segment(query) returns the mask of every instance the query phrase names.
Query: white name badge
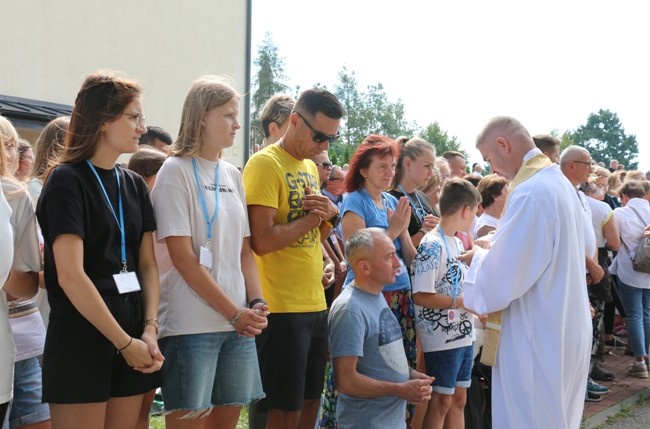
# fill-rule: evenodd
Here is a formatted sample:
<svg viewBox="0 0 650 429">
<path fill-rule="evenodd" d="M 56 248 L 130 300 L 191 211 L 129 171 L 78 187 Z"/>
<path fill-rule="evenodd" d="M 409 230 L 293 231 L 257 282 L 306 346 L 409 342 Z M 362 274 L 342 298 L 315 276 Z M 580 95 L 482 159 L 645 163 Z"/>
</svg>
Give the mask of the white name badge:
<svg viewBox="0 0 650 429">
<path fill-rule="evenodd" d="M 200 264 L 207 268 L 208 269 L 212 269 L 213 265 L 213 255 L 210 249 L 205 246 L 201 246 L 200 251 Z"/>
<path fill-rule="evenodd" d="M 457 310 L 453 309 L 448 309 L 448 321 L 451 322 L 455 321 L 457 314 L 456 315 Z"/>
<path fill-rule="evenodd" d="M 140 291 L 141 289 L 135 272 L 122 272 L 113 275 L 117 288 L 120 294 L 128 293 L 133 292 Z"/>
</svg>

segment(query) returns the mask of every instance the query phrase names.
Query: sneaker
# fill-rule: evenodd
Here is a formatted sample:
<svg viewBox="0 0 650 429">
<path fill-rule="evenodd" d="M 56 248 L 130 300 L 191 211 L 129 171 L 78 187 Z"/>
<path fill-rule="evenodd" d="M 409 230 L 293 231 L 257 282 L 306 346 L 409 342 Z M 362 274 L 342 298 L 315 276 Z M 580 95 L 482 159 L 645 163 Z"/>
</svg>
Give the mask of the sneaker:
<svg viewBox="0 0 650 429">
<path fill-rule="evenodd" d="M 585 397 L 585 401 L 588 402 L 598 402 L 602 400 L 602 396 L 588 391 Z"/>
<path fill-rule="evenodd" d="M 643 363 L 639 364 L 634 363 L 629 370 L 628 373 L 631 376 L 639 378 L 648 378 L 648 370 L 646 365 L 644 361 Z"/>
<path fill-rule="evenodd" d="M 601 342 L 598 347 L 596 356 L 601 362 L 602 360 L 601 356 L 609 355 L 613 355 L 612 350 L 611 352 L 612 349 L 607 347 L 603 344 Z"/>
<path fill-rule="evenodd" d="M 609 393 L 609 388 L 605 386 L 599 384 L 595 382 L 591 379 L 588 379 L 587 388 L 588 392 L 593 393 L 600 395 L 603 395 Z"/>
<path fill-rule="evenodd" d="M 616 338 L 612 338 L 611 340 L 606 340 L 605 339 L 604 344 L 606 348 L 615 348 L 613 349 L 626 347 L 627 344 L 621 341 Z"/>
<path fill-rule="evenodd" d="M 594 366 L 590 374 L 590 375 L 593 380 L 602 381 L 612 381 L 614 378 L 614 374 L 606 371 L 596 365 L 594 365 Z"/>
</svg>

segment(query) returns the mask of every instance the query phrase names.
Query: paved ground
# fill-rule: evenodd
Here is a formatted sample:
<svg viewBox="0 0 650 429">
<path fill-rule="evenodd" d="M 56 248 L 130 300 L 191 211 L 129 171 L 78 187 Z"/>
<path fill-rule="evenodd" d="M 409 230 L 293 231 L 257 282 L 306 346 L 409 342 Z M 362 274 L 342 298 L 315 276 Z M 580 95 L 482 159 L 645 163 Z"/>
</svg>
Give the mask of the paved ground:
<svg viewBox="0 0 650 429">
<path fill-rule="evenodd" d="M 616 414 L 625 409 L 633 406 L 641 396 L 650 397 L 650 379 L 638 379 L 627 375 L 627 370 L 632 363 L 633 358 L 625 355 L 623 349 L 612 350 L 609 355 L 604 356 L 604 369 L 615 374 L 615 379 L 610 382 L 598 382 L 610 388 L 610 393 L 603 396 L 603 400 L 599 402 L 586 402 L 583 417 L 583 428 L 649 428 L 648 418 L 650 418 L 650 403 L 639 409 L 639 419 L 646 418 L 645 423 L 638 423 L 631 421 L 630 426 L 611 426 L 607 423 L 607 418 Z M 631 416 L 636 415 L 633 410 Z"/>
<path fill-rule="evenodd" d="M 628 413 L 621 415 L 615 419 L 607 422 L 602 425 L 602 429 L 631 429 L 650 428 L 650 402 L 646 402 L 643 406 L 633 409 Z"/>
</svg>

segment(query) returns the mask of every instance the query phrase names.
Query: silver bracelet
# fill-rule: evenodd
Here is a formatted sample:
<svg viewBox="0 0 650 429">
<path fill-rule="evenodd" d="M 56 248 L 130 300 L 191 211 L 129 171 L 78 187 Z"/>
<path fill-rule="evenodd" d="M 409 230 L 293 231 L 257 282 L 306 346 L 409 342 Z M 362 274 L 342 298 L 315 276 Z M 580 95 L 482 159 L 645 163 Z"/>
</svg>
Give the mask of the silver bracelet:
<svg viewBox="0 0 650 429">
<path fill-rule="evenodd" d="M 234 328 L 241 318 L 243 314 L 243 312 L 241 308 L 239 308 L 235 316 L 229 321 L 230 325 Z"/>
</svg>

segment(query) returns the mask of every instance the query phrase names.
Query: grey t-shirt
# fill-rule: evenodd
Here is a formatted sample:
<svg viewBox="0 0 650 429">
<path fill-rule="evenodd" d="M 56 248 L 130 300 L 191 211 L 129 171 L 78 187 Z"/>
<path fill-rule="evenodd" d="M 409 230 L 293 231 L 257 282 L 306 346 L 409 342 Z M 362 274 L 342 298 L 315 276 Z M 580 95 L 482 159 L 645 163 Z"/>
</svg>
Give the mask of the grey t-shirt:
<svg viewBox="0 0 650 429">
<path fill-rule="evenodd" d="M 333 303 L 328 320 L 331 351 L 331 359 L 346 356 L 359 356 L 357 367 L 359 373 L 374 379 L 400 383 L 409 380 L 409 369 L 404 350 L 401 330 L 394 315 L 388 307 L 382 294 L 371 294 L 351 285 L 345 288 L 339 297 Z M 339 429 L 364 427 L 369 428 L 405 428 L 406 400 L 396 396 L 385 396 L 374 398 L 360 398 L 340 393 L 336 411 Z"/>
</svg>

